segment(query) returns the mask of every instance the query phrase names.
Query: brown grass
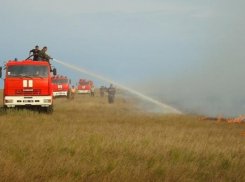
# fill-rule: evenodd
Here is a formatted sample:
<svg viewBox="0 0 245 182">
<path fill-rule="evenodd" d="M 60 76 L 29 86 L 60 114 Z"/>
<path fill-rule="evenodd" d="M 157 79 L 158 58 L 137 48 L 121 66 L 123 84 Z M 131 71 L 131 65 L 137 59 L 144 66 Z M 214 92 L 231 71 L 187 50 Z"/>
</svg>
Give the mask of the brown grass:
<svg viewBox="0 0 245 182">
<path fill-rule="evenodd" d="M 100 99 L 98 95 L 94 98 L 78 95 L 73 102 L 63 98 L 55 99 L 55 110 L 53 115 L 40 114 L 28 110 L 16 111 L 10 111 L 6 114 L 0 112 L 0 181 L 245 181 L 245 154 L 244 135 L 245 125 L 239 124 L 218 123 L 214 121 L 198 121 L 196 116 L 186 115 L 165 115 L 142 112 L 133 100 L 116 98 L 116 104 L 108 105 L 106 97 Z"/>
</svg>

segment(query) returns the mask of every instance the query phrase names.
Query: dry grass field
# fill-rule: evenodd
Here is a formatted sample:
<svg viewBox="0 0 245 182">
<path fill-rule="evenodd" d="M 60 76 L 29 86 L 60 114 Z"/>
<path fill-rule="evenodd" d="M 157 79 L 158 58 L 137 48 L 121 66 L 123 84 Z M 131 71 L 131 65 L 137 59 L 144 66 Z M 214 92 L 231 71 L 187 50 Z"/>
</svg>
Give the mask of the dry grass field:
<svg viewBox="0 0 245 182">
<path fill-rule="evenodd" d="M 218 123 L 214 121 L 198 121 L 197 116 L 187 115 L 166 115 L 150 113 L 141 110 L 137 105 L 136 101 L 129 99 L 116 98 L 116 104 L 108 105 L 106 97 L 100 98 L 97 94 L 95 98 L 79 95 L 72 101 L 63 98 L 55 99 L 55 109 L 53 115 L 40 114 L 29 110 L 12 110 L 5 113 L 0 111 L 0 181 L 83 181 L 216 181 L 245 181 L 245 137 L 243 133 L 245 129 L 245 124 Z M 2 90 L 0 99 L 2 102 Z"/>
</svg>

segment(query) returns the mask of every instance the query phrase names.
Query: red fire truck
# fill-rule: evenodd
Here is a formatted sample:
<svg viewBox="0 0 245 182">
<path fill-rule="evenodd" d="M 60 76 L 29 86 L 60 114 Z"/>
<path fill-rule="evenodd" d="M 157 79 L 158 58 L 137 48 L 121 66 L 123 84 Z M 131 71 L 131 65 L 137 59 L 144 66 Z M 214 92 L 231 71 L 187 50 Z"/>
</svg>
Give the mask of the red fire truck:
<svg viewBox="0 0 245 182">
<path fill-rule="evenodd" d="M 84 79 L 79 79 L 78 86 L 78 90 L 77 88 L 78 92 L 78 93 L 82 94 L 85 93 L 90 94 L 90 89 L 93 84 L 93 81 Z"/>
<path fill-rule="evenodd" d="M 65 76 L 60 75 L 56 75 L 51 77 L 53 89 L 53 95 L 54 97 L 61 96 L 66 96 L 66 97 L 68 96 L 68 92 L 70 88 L 71 80 L 70 80 Z"/>
<path fill-rule="evenodd" d="M 48 62 L 27 60 L 21 61 L 13 61 L 9 60 L 5 65 L 5 71 L 6 69 L 4 85 L 3 102 L 4 108 L 25 107 L 33 107 L 42 108 L 46 113 L 51 114 L 53 111 L 53 95 L 52 90 L 51 75 L 50 71 L 53 71 L 53 74 L 56 75 L 56 69 L 51 70 L 50 66 Z M 0 69 L 0 76 L 2 76 L 2 69 Z"/>
</svg>

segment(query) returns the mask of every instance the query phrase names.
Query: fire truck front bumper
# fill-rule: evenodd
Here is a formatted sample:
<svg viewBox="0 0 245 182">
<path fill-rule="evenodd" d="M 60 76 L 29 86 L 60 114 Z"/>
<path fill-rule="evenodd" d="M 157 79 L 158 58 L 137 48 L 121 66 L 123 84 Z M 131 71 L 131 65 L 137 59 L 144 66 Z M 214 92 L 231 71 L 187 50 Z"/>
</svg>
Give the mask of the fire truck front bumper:
<svg viewBox="0 0 245 182">
<path fill-rule="evenodd" d="M 78 93 L 81 94 L 86 93 L 87 94 L 91 92 L 88 90 L 78 90 Z"/>
<path fill-rule="evenodd" d="M 51 96 L 5 96 L 4 99 L 4 106 L 8 107 L 25 106 L 36 106 L 47 107 L 51 105 L 52 105 L 53 101 Z"/>
<path fill-rule="evenodd" d="M 53 92 L 53 96 L 55 97 L 56 96 L 67 96 L 67 91 L 61 91 L 59 92 Z"/>
</svg>

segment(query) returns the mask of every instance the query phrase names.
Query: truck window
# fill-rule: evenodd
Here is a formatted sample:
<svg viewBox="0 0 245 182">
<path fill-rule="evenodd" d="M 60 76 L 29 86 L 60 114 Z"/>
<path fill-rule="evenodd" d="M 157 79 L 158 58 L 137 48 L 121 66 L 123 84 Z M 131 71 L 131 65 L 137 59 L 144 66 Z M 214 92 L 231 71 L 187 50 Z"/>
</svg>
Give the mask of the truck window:
<svg viewBox="0 0 245 182">
<path fill-rule="evenodd" d="M 68 84 L 68 79 L 52 79 L 52 83 L 55 84 Z"/>
<path fill-rule="evenodd" d="M 89 85 L 89 82 L 81 82 L 78 84 L 84 86 L 85 85 Z"/>
<path fill-rule="evenodd" d="M 8 66 L 6 73 L 7 73 L 7 77 L 20 77 L 31 76 L 48 77 L 49 75 L 49 71 L 48 66 L 42 65 L 10 65 L 12 66 Z"/>
</svg>

